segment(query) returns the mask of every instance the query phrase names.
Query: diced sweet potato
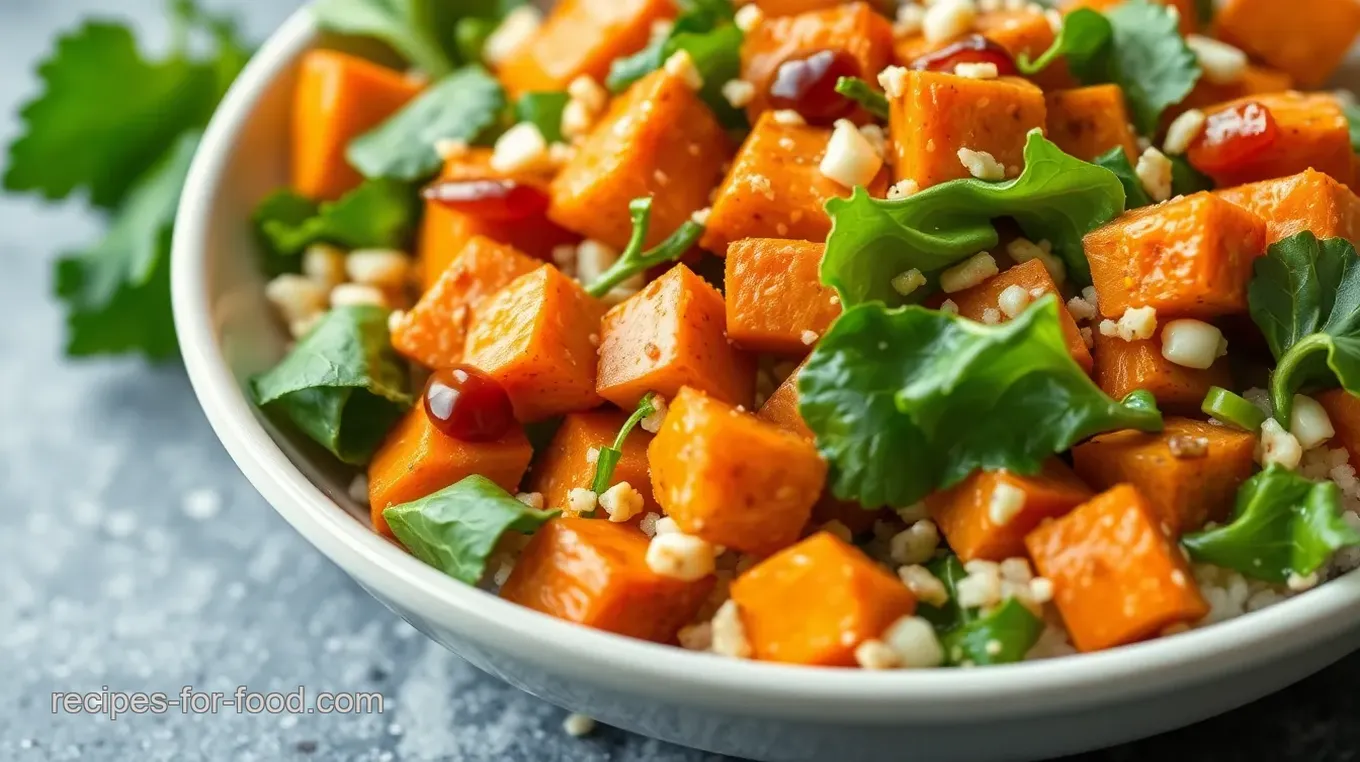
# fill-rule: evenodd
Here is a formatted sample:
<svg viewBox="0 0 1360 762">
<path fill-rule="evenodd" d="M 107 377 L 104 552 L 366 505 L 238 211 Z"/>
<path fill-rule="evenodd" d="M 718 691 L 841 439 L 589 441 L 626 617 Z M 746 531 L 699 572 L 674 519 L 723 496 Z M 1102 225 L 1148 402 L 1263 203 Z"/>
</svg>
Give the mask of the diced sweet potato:
<svg viewBox="0 0 1360 762">
<path fill-rule="evenodd" d="M 1055 91 L 1046 93 L 1047 115 L 1047 137 L 1065 152 L 1085 161 L 1091 161 L 1115 147 L 1122 147 L 1131 162 L 1136 162 L 1139 152 L 1122 90 L 1119 86 L 1110 84 Z"/>
<path fill-rule="evenodd" d="M 691 386 L 730 404 L 751 406 L 754 394 L 755 360 L 729 344 L 725 332 L 725 309 L 721 293 L 681 263 L 636 294 L 610 310 L 603 320 L 600 334 L 598 394 L 624 409 L 632 409 L 647 391 L 656 391 L 669 400 L 684 386 Z"/>
<path fill-rule="evenodd" d="M 721 180 L 724 163 L 732 156 L 732 147 L 726 133 L 708 108 L 680 77 L 661 68 L 638 82 L 612 104 L 607 114 L 586 139 L 552 183 L 549 217 L 562 226 L 621 250 L 628 242 L 633 231 L 628 206 L 633 199 L 652 195 L 654 199 L 647 244 L 656 245 L 707 204 L 711 189 Z"/>
<path fill-rule="evenodd" d="M 831 136 L 831 130 L 812 126 L 784 124 L 776 121 L 772 112 L 767 112 L 759 120 L 737 154 L 730 170 L 715 194 L 706 231 L 701 241 L 702 248 L 724 257 L 731 242 L 747 238 L 782 238 L 824 242 L 830 231 L 831 221 L 824 209 L 825 201 L 835 197 L 849 197 L 851 190 L 824 176 L 819 167 Z M 888 173 L 884 170 L 869 187 L 869 192 L 877 198 L 886 194 Z"/>
<path fill-rule="evenodd" d="M 825 248 L 824 244 L 780 239 L 746 239 L 729 245 L 725 266 L 725 287 L 728 337 L 743 348 L 753 351 L 798 356 L 809 354 L 815 340 L 825 332 L 842 311 L 835 291 L 820 282 L 820 267 Z"/>
<path fill-rule="evenodd" d="M 618 410 L 567 414 L 551 442 L 535 464 L 529 483 L 528 490 L 543 493 L 546 508 L 569 512 L 568 494 L 574 489 L 591 489 L 596 472 L 598 451 L 612 445 L 628 415 Z M 647 460 L 647 447 L 653 436 L 640 428 L 635 428 L 625 442 L 621 457 L 614 470 L 611 485 L 626 481 L 642 494 L 646 502 L 646 511 L 659 512 L 659 507 L 653 498 Z"/>
<path fill-rule="evenodd" d="M 597 362 L 596 347 L 605 306 L 585 292 L 581 285 L 549 265 L 545 265 L 513 281 L 481 306 L 474 318 L 467 340 L 464 361 L 491 375 L 508 391 L 518 420 L 530 422 L 566 413 L 592 409 L 603 401 L 595 391 Z"/>
<path fill-rule="evenodd" d="M 1320 238 L 1343 238 L 1360 245 L 1360 200 L 1349 188 L 1328 175 L 1309 169 L 1297 175 L 1216 191 L 1221 198 L 1245 208 L 1263 218 L 1267 225 L 1267 243 L 1272 244 L 1303 231 L 1310 231 Z"/>
<path fill-rule="evenodd" d="M 797 376 L 803 366 L 799 365 L 776 389 L 766 400 L 757 413 L 758 417 L 786 430 L 808 439 L 812 440 L 814 435 L 803 419 L 799 410 L 799 395 L 797 387 Z"/>
<path fill-rule="evenodd" d="M 1028 476 L 1005 471 L 977 471 L 955 487 L 928 496 L 926 504 L 949 545 L 963 561 L 982 560 L 1000 561 L 1025 554 L 1024 537 L 1044 520 L 1064 515 L 1093 496 L 1093 492 L 1061 460 L 1051 459 L 1039 474 Z"/>
<path fill-rule="evenodd" d="M 482 236 L 474 236 L 414 307 L 403 314 L 392 332 L 392 345 L 403 355 L 430 368 L 445 368 L 461 362 L 470 323 L 477 309 L 495 293 L 517 278 L 538 268 L 542 263 L 509 246 Z"/>
<path fill-rule="evenodd" d="M 1004 49 L 1015 59 L 1024 54 L 1035 60 L 1051 47 L 1055 38 L 1054 30 L 1047 17 L 1041 12 L 1032 8 L 986 10 L 978 14 L 970 33 L 980 34 Z M 931 43 L 921 33 L 899 38 L 894 49 L 898 63 L 909 68 L 919 58 L 956 42 L 958 38 Z M 1065 59 L 1060 58 L 1031 79 L 1045 90 L 1075 87 L 1077 83 L 1068 69 Z"/>
<path fill-rule="evenodd" d="M 1167 417 L 1162 433 L 1148 434 L 1132 431 L 1115 432 L 1098 437 L 1074 448 L 1073 454 L 1076 473 L 1095 489 L 1104 490 L 1125 483 L 1133 485 L 1145 496 L 1154 516 L 1172 537 L 1200 529 L 1208 521 L 1224 521 L 1231 513 L 1238 488 L 1254 471 L 1255 435 L 1231 427 L 1214 425 L 1194 419 Z"/>
<path fill-rule="evenodd" d="M 1046 107 L 1043 92 L 1031 83 L 1015 77 L 987 80 L 962 77 L 949 73 L 909 70 L 889 86 L 890 129 L 895 156 L 894 177 L 895 181 L 913 180 L 923 189 L 951 180 L 971 178 L 971 174 L 959 158 L 960 148 L 989 153 L 1005 168 L 1009 177 L 1017 176 L 1023 167 L 1023 151 L 1029 131 L 1043 128 L 1046 123 Z"/>
<path fill-rule="evenodd" d="M 982 321 L 987 310 L 996 311 L 998 318 L 1003 322 L 1009 319 L 998 309 L 999 298 L 1003 291 L 1013 286 L 1020 286 L 1034 301 L 1048 294 L 1056 295 L 1060 302 L 1062 295 L 1049 273 L 1040 260 L 1036 259 L 1011 267 L 980 285 L 948 296 L 957 304 L 960 315 L 976 321 Z M 1089 374 L 1093 366 L 1092 356 L 1075 321 L 1065 305 L 1060 303 L 1058 308 L 1060 324 L 1069 350 L 1075 360 Z"/>
<path fill-rule="evenodd" d="M 1191 109 L 1207 109 L 1222 103 L 1256 95 L 1285 92 L 1293 87 L 1293 80 L 1289 75 L 1274 69 L 1249 63 L 1236 80 L 1229 83 L 1214 83 L 1205 78 L 1199 79 L 1190 94 L 1179 104 L 1169 107 L 1164 118 L 1164 127 L 1168 126 L 1175 117 Z"/>
<path fill-rule="evenodd" d="M 1204 163 L 1207 152 L 1214 150 L 1201 143 L 1192 144 L 1187 154 L 1189 162 L 1212 177 L 1218 186 L 1230 186 L 1262 181 L 1295 174 L 1311 168 L 1330 175 L 1345 184 L 1354 181 L 1349 123 L 1337 97 L 1329 93 L 1302 94 L 1294 91 L 1249 97 L 1241 101 L 1229 102 L 1209 110 L 1210 116 L 1219 111 L 1235 107 L 1245 101 L 1255 102 L 1267 107 L 1278 127 L 1278 136 L 1269 147 L 1234 163 L 1230 170 L 1217 169 Z"/>
<path fill-rule="evenodd" d="M 594 519 L 562 517 L 551 520 L 538 530 L 523 551 L 499 594 L 505 599 L 564 620 L 605 631 L 660 643 L 673 642 L 679 629 L 693 619 L 714 585 L 712 575 L 691 583 L 653 573 L 646 562 L 648 539 L 633 526 Z"/>
<path fill-rule="evenodd" d="M 1350 455 L 1349 463 L 1353 466 L 1360 467 L 1360 399 L 1342 389 L 1334 389 L 1314 396 L 1327 413 L 1336 434 L 1330 445 L 1344 447 Z"/>
<path fill-rule="evenodd" d="M 856 666 L 854 651 L 865 639 L 878 638 L 895 620 L 915 613 L 916 599 L 904 584 L 856 548 L 822 531 L 760 563 L 735 580 L 731 588 L 732 599 L 737 603 L 754 656 L 760 660 L 815 666 Z"/>
<path fill-rule="evenodd" d="M 514 94 L 535 91 L 560 91 L 579 76 L 588 76 L 598 81 L 604 81 L 614 60 L 641 50 L 649 42 L 655 22 L 674 17 L 676 10 L 672 0 L 561 0 L 531 39 L 497 67 L 498 78 Z"/>
<path fill-rule="evenodd" d="M 371 130 L 410 101 L 421 90 L 418 83 L 398 72 L 345 53 L 317 49 L 304 54 L 299 65 L 298 81 L 294 92 L 292 122 L 292 186 L 299 194 L 316 199 L 336 199 L 359 184 L 362 178 L 345 157 L 346 148 L 353 139 Z"/>
<path fill-rule="evenodd" d="M 1156 512 L 1138 489 L 1126 484 L 1111 489 L 1059 519 L 1043 524 L 1028 535 L 1025 542 L 1039 574 L 1054 584 L 1054 599 L 1075 646 L 1087 653 L 1152 638 L 1171 625 L 1192 623 L 1204 617 L 1209 609 L 1197 587 L 1188 564 L 1168 533 L 1160 526 Z"/>
<path fill-rule="evenodd" d="M 827 467 L 811 442 L 686 386 L 671 402 L 662 428 L 649 446 L 648 457 L 656 500 L 683 531 L 719 545 L 759 555 L 769 554 L 795 542 L 824 486 Z"/>
<path fill-rule="evenodd" d="M 1343 60 L 1360 30 L 1360 3 L 1355 0 L 1294 0 L 1285 4 L 1274 0 L 1226 0 L 1216 11 L 1213 31 L 1216 36 L 1277 68 L 1289 73 L 1301 88 L 1313 89 L 1322 86 Z"/>
<path fill-rule="evenodd" d="M 1173 317 L 1210 318 L 1247 310 L 1247 287 L 1252 275 L 1253 261 L 1265 252 L 1266 228 L 1264 220 L 1249 211 L 1204 191 L 1190 196 L 1127 213 L 1087 235 L 1083 241 L 1102 313 L 1106 318 L 1117 319 L 1130 307 L 1155 307 L 1159 320 Z"/>
<path fill-rule="evenodd" d="M 468 442 L 447 436 L 434 427 L 421 405 L 415 405 L 389 433 L 368 466 L 369 498 L 373 527 L 383 535 L 392 536 L 383 514 L 383 509 L 425 497 L 472 475 L 484 476 L 513 494 L 532 458 L 532 449 L 521 427 L 515 426 L 500 439 L 490 442 Z"/>
<path fill-rule="evenodd" d="M 1136 390 L 1145 390 L 1153 394 L 1163 412 L 1196 414 L 1211 386 L 1232 387 L 1231 371 L 1226 358 L 1221 358 L 1206 370 L 1188 368 L 1171 362 L 1162 355 L 1160 339 L 1125 341 L 1117 336 L 1108 337 L 1093 329 L 1095 367 L 1094 380 L 1105 393 L 1115 399 L 1121 399 Z"/>
<path fill-rule="evenodd" d="M 752 121 L 772 107 L 770 89 L 774 85 L 781 66 L 824 52 L 834 53 L 846 69 L 837 71 L 843 76 L 855 76 L 872 83 L 876 81 L 877 74 L 891 62 L 893 53 L 893 32 L 890 22 L 865 2 L 841 3 L 795 15 L 771 18 L 747 33 L 742 46 L 742 79 L 755 85 L 755 95 L 746 110 Z"/>
<path fill-rule="evenodd" d="M 1196 0 L 1152 0 L 1159 4 L 1173 7 L 1178 13 L 1181 35 L 1193 33 L 1198 29 L 1198 13 L 1196 7 Z M 1067 0 L 1059 5 L 1065 14 L 1079 8 L 1085 7 L 1104 12 L 1120 4 L 1125 0 Z"/>
</svg>

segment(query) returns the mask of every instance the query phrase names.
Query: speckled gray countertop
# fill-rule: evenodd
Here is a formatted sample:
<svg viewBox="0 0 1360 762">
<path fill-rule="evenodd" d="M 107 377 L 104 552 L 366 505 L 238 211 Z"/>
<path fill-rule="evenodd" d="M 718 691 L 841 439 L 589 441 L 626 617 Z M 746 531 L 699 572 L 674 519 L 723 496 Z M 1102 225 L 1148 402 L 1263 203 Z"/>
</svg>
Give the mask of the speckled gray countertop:
<svg viewBox="0 0 1360 762">
<path fill-rule="evenodd" d="M 150 369 L 135 360 L 70 364 L 59 357 L 60 317 L 47 295 L 54 253 L 86 243 L 97 233 L 96 221 L 77 209 L 45 208 L 25 200 L 0 199 L 0 760 L 450 760 L 454 762 L 632 761 L 687 762 L 718 759 L 604 728 L 588 739 L 569 739 L 560 728 L 565 713 L 483 676 L 391 615 L 304 542 L 256 495 L 216 442 L 179 368 Z M 1354 657 L 1294 688 L 1240 711 L 1185 731 L 1080 759 L 1089 762 L 1153 759 L 1342 761 L 1360 758 L 1360 657 Z M 177 692 L 185 685 L 230 692 L 238 684 L 260 691 L 379 691 L 387 698 L 382 715 L 129 715 L 117 719 L 52 713 L 52 692 L 113 690 Z M 14 108 L 34 91 L 31 69 L 55 33 L 91 11 L 134 19 L 154 42 L 164 39 L 160 0 L 0 0 L 0 144 L 16 132 Z M 296 5 L 295 0 L 236 0 L 253 36 L 260 39 Z"/>
</svg>

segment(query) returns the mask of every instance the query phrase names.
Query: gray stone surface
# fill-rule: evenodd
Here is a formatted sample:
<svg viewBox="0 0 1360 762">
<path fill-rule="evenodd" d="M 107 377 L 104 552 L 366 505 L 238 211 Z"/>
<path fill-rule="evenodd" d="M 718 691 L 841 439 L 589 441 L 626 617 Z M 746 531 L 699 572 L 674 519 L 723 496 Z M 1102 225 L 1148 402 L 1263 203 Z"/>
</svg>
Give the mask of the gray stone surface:
<svg viewBox="0 0 1360 762">
<path fill-rule="evenodd" d="M 79 208 L 53 209 L 20 198 L 0 200 L 0 760 L 436 760 L 459 762 L 619 761 L 692 762 L 716 758 L 605 729 L 586 740 L 568 739 L 559 728 L 564 714 L 476 672 L 393 617 L 291 531 L 251 489 L 214 439 L 180 370 L 124 361 L 69 363 L 60 359 L 60 316 L 48 296 L 51 259 L 95 236 L 98 222 Z M 1356 694 L 1360 658 L 1354 658 L 1283 694 L 1190 730 L 1084 758 L 1088 762 L 1147 759 L 1278 760 L 1352 760 L 1360 747 Z M 104 717 L 53 715 L 52 691 L 142 690 L 176 693 L 184 686 L 230 691 L 239 684 L 261 691 L 380 691 L 387 699 L 382 715 L 183 715 Z M 135 19 L 152 41 L 164 40 L 158 0 L 3 0 L 0 4 L 0 143 L 17 130 L 15 108 L 35 87 L 30 71 L 54 33 L 92 11 Z M 293 2 L 237 0 L 253 35 L 261 38 L 293 7 Z"/>
</svg>

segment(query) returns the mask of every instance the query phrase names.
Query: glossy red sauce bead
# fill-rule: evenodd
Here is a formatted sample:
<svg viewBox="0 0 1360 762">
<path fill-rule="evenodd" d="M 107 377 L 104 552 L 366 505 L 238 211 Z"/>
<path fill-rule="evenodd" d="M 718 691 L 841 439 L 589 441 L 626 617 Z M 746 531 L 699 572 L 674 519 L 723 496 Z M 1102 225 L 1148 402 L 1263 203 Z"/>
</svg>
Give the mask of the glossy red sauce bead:
<svg viewBox="0 0 1360 762">
<path fill-rule="evenodd" d="M 448 208 L 484 219 L 506 222 L 512 222 L 543 214 L 549 206 L 549 195 L 543 188 L 509 179 L 481 179 L 460 181 L 438 181 L 426 188 L 423 194 L 425 198 Z"/>
<path fill-rule="evenodd" d="M 790 109 L 798 111 L 808 122 L 815 124 L 829 124 L 852 113 L 856 107 L 855 103 L 836 92 L 835 87 L 840 77 L 863 77 L 858 60 L 846 52 L 824 50 L 802 58 L 785 61 L 779 68 L 769 89 L 770 105 L 777 110 Z"/>
<path fill-rule="evenodd" d="M 998 44 L 981 35 L 972 34 L 931 53 L 919 57 L 911 63 L 911 68 L 918 70 L 952 73 L 959 64 L 993 63 L 997 66 L 998 76 L 1018 76 L 1018 70 L 1010 53 Z"/>
<path fill-rule="evenodd" d="M 476 368 L 462 365 L 436 371 L 428 380 L 423 401 L 425 410 L 432 424 L 444 434 L 457 439 L 474 442 L 494 441 L 505 435 L 516 422 L 509 396 L 498 381 Z"/>
<path fill-rule="evenodd" d="M 1269 109 L 1259 102 L 1251 101 L 1208 115 L 1203 132 L 1191 143 L 1187 157 L 1194 167 L 1208 174 L 1230 172 L 1273 146 L 1279 137 L 1279 127 Z"/>
</svg>

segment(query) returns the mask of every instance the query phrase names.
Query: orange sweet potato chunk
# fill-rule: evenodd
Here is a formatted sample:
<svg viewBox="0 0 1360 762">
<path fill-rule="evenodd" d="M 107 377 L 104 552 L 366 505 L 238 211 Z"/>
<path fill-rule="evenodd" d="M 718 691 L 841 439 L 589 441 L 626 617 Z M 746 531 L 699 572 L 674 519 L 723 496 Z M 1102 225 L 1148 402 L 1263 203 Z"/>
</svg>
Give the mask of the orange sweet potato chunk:
<svg viewBox="0 0 1360 762">
<path fill-rule="evenodd" d="M 928 496 L 926 504 L 950 546 L 963 561 L 982 560 L 1000 561 L 1025 554 L 1024 537 L 1045 519 L 1062 516 L 1091 498 L 1094 493 L 1061 460 L 1053 459 L 1047 462 L 1040 473 L 1030 476 L 1004 471 L 977 471 L 955 487 Z M 1010 502 L 1011 490 L 1017 490 L 1024 496 L 1018 510 Z"/>
<path fill-rule="evenodd" d="M 1219 186 L 1239 185 L 1292 175 L 1311 168 L 1332 176 L 1343 183 L 1349 184 L 1354 178 L 1348 121 L 1337 97 L 1329 93 L 1312 93 L 1284 92 L 1256 96 L 1223 104 L 1209 111 L 1210 118 L 1216 112 L 1234 107 L 1246 101 L 1259 103 L 1268 109 L 1278 126 L 1278 136 L 1270 147 L 1234 164 L 1230 170 L 1206 171 Z M 1199 169 L 1204 167 L 1205 145 L 1193 143 L 1187 154 L 1188 161 Z"/>
<path fill-rule="evenodd" d="M 765 111 L 779 106 L 773 105 L 770 91 L 782 66 L 786 63 L 803 60 L 824 51 L 833 53 L 844 68 L 837 69 L 841 76 L 854 76 L 874 84 L 879 72 L 891 62 L 893 54 L 893 31 L 889 21 L 865 2 L 850 2 L 789 16 L 771 18 L 747 33 L 741 49 L 742 79 L 755 85 L 755 96 L 747 107 L 748 116 L 754 121 Z"/>
<path fill-rule="evenodd" d="M 1000 294 L 1011 286 L 1020 286 L 1035 300 L 1049 294 L 1056 295 L 1060 302 L 1058 309 L 1060 323 L 1069 351 L 1080 366 L 1089 374 L 1093 365 L 1092 356 L 1073 317 L 1061 300 L 1062 294 L 1041 261 L 1035 259 L 1012 267 L 979 285 L 961 292 L 949 295 L 958 307 L 960 315 L 976 321 L 983 321 L 986 310 L 995 310 L 1002 322 L 1008 319 L 999 312 L 998 306 Z"/>
<path fill-rule="evenodd" d="M 856 666 L 854 651 L 862 641 L 879 637 L 896 619 L 913 614 L 917 603 L 909 588 L 854 547 L 822 531 L 756 565 L 733 582 L 730 592 L 741 613 L 742 621 L 755 658 L 760 660 L 814 666 Z"/>
<path fill-rule="evenodd" d="M 568 494 L 575 488 L 590 489 L 594 480 L 599 450 L 612 445 L 628 415 L 620 411 L 602 410 L 585 413 L 573 413 L 566 416 L 551 442 L 535 464 L 528 486 L 529 491 L 543 493 L 546 508 L 569 512 Z M 642 494 L 646 503 L 645 512 L 660 512 L 659 507 L 653 498 L 647 460 L 647 447 L 653 436 L 640 428 L 634 428 L 624 443 L 622 455 L 615 468 L 611 485 L 627 482 Z M 595 458 L 591 454 L 591 449 L 596 451 Z"/>
<path fill-rule="evenodd" d="M 732 155 L 731 141 L 710 110 L 680 77 L 661 69 L 639 81 L 614 103 L 552 183 L 549 217 L 560 225 L 621 250 L 627 245 L 633 229 L 627 205 L 634 199 L 651 195 L 654 199 L 647 245 L 656 245 L 708 203 L 709 194 L 722 177 L 724 165 Z"/>
<path fill-rule="evenodd" d="M 705 234 L 701 240 L 702 248 L 724 257 L 730 243 L 747 238 L 781 238 L 825 242 L 832 222 L 824 209 L 825 202 L 834 197 L 849 197 L 851 190 L 824 176 L 819 167 L 831 135 L 831 130 L 812 126 L 783 124 L 775 120 L 773 112 L 766 112 L 757 122 L 739 151 L 726 177 L 715 194 Z M 867 190 L 877 198 L 886 194 L 888 173 L 885 169 Z"/>
<path fill-rule="evenodd" d="M 1167 417 L 1163 431 L 1157 434 L 1123 431 L 1106 434 L 1079 445 L 1073 451 L 1075 472 L 1094 489 L 1103 490 L 1125 483 L 1133 485 L 1145 496 L 1155 518 L 1173 537 L 1200 529 L 1209 521 L 1223 521 L 1231 513 L 1238 488 L 1253 472 L 1256 436 L 1232 427 L 1212 425 L 1195 419 Z"/>
<path fill-rule="evenodd" d="M 497 72 L 502 83 L 514 94 L 535 91 L 562 91 L 578 76 L 588 76 L 598 81 L 605 80 L 614 59 L 640 51 L 648 43 L 655 22 L 674 17 L 676 10 L 672 0 L 561 0 L 530 40 L 499 65 Z"/>
<path fill-rule="evenodd" d="M 781 383 L 760 408 L 757 413 L 758 417 L 786 430 L 810 440 L 814 439 L 814 434 L 807 426 L 799 410 L 799 395 L 797 387 L 797 375 L 803 366 L 801 365 Z"/>
<path fill-rule="evenodd" d="M 742 347 L 752 351 L 804 357 L 810 351 L 812 343 L 826 331 L 842 311 L 835 291 L 820 282 L 820 267 L 825 248 L 825 244 L 779 239 L 746 239 L 729 245 L 725 266 L 725 288 L 728 337 Z"/>
<path fill-rule="evenodd" d="M 1289 73 L 1302 88 L 1313 89 L 1322 86 L 1343 60 L 1360 30 L 1360 3 L 1355 0 L 1294 0 L 1284 3 L 1273 0 L 1226 0 L 1215 12 L 1214 35 L 1277 68 Z"/>
<path fill-rule="evenodd" d="M 1121 399 L 1136 390 L 1145 390 L 1153 394 L 1163 412 L 1197 414 L 1211 386 L 1232 387 L 1231 371 L 1226 358 L 1221 358 L 1207 370 L 1192 369 L 1168 361 L 1162 354 L 1160 339 L 1125 341 L 1118 337 L 1108 337 L 1093 329 L 1095 370 L 1093 377 L 1099 387 L 1112 398 Z"/>
<path fill-rule="evenodd" d="M 725 332 L 725 308 L 722 295 L 714 287 L 680 263 L 639 292 L 611 309 L 604 318 L 600 333 L 598 395 L 629 411 L 648 391 L 656 391 L 669 400 L 685 386 L 691 386 L 730 404 L 750 406 L 754 397 L 755 359 L 730 345 Z"/>
<path fill-rule="evenodd" d="M 1252 275 L 1253 261 L 1266 251 L 1266 226 L 1264 220 L 1249 211 L 1204 191 L 1190 196 L 1127 213 L 1087 235 L 1083 241 L 1102 313 L 1106 318 L 1117 319 L 1130 307 L 1155 307 L 1159 320 L 1175 317 L 1207 319 L 1247 310 L 1247 286 Z"/>
<path fill-rule="evenodd" d="M 416 405 L 393 427 L 368 466 L 369 496 L 372 523 L 379 533 L 392 536 L 382 512 L 385 508 L 422 498 L 474 474 L 484 476 L 513 494 L 532 458 L 532 448 L 520 427 L 516 426 L 500 439 L 490 442 L 468 442 L 447 436 L 433 426 L 422 405 Z"/>
<path fill-rule="evenodd" d="M 1152 638 L 1171 625 L 1193 623 L 1208 614 L 1208 608 L 1195 583 L 1188 564 L 1160 522 L 1154 509 L 1138 489 L 1126 484 L 1110 489 L 1061 518 L 1041 525 L 1026 537 L 1026 545 L 1039 574 L 1054 584 L 1054 599 L 1076 647 L 1083 652 L 1096 651 Z"/>
<path fill-rule="evenodd" d="M 1088 162 L 1116 147 L 1122 147 L 1131 162 L 1136 162 L 1139 153 L 1122 90 L 1119 86 L 1110 84 L 1055 91 L 1046 94 L 1047 116 L 1047 137 L 1066 153 Z"/>
<path fill-rule="evenodd" d="M 974 79 L 941 72 L 909 70 L 889 85 L 890 131 L 895 154 L 894 181 L 913 180 L 923 189 L 948 181 L 972 177 L 957 154 L 963 148 L 991 154 L 1006 170 L 1009 177 L 1017 176 L 1023 167 L 1023 151 L 1028 132 L 1046 125 L 1046 106 L 1043 92 L 1031 83 L 1018 78 Z"/>
<path fill-rule="evenodd" d="M 1342 389 L 1334 389 L 1314 396 L 1327 413 L 1336 432 L 1332 445 L 1343 447 L 1350 453 L 1350 465 L 1360 465 L 1360 399 Z"/>
<path fill-rule="evenodd" d="M 655 498 L 683 531 L 719 545 L 759 555 L 769 554 L 795 542 L 824 486 L 827 467 L 811 442 L 686 386 L 671 402 L 661 430 L 649 445 L 648 454 Z"/>
<path fill-rule="evenodd" d="M 596 346 L 605 305 L 587 294 L 579 284 L 550 265 L 545 265 L 515 280 L 483 304 L 475 316 L 467 340 L 464 361 L 491 375 L 508 391 L 518 420 L 532 422 L 561 414 L 592 409 L 603 401 L 596 393 Z"/>
<path fill-rule="evenodd" d="M 1267 243 L 1272 244 L 1303 231 L 1310 231 L 1320 238 L 1343 238 L 1360 245 L 1360 199 L 1344 184 L 1325 174 L 1309 169 L 1300 174 L 1217 191 L 1221 198 L 1245 208 L 1263 218 L 1267 225 Z"/>
<path fill-rule="evenodd" d="M 1256 95 L 1285 92 L 1293 87 L 1293 79 L 1287 74 L 1275 69 L 1248 63 L 1239 78 L 1232 82 L 1214 83 L 1204 78 L 1197 81 L 1190 94 L 1179 104 L 1169 107 L 1164 118 L 1163 128 L 1168 126 L 1175 117 L 1191 109 L 1206 109 L 1222 103 Z"/>
<path fill-rule="evenodd" d="M 1015 59 L 1024 54 L 1035 60 L 1051 47 L 1056 37 L 1048 18 L 1041 12 L 1030 8 L 982 11 L 977 15 L 971 33 L 979 34 L 1003 48 Z M 957 42 L 959 38 L 933 42 L 927 41 L 921 33 L 899 38 L 894 49 L 899 65 L 910 67 L 919 58 Z M 1075 87 L 1077 83 L 1068 69 L 1065 59 L 1059 58 L 1031 79 L 1045 90 Z"/>
<path fill-rule="evenodd" d="M 359 184 L 363 179 L 344 157 L 350 141 L 375 127 L 410 101 L 420 90 L 420 84 L 398 72 L 351 55 L 329 50 L 313 50 L 302 56 L 293 102 L 292 125 L 292 187 L 299 193 L 312 199 L 336 199 Z"/>
<path fill-rule="evenodd" d="M 499 594 L 505 599 L 564 620 L 605 631 L 660 643 L 673 642 L 679 629 L 693 619 L 714 585 L 712 575 L 691 583 L 654 574 L 645 562 L 649 539 L 633 526 L 594 519 L 562 517 L 551 520 L 537 531 L 524 550 Z"/>
<path fill-rule="evenodd" d="M 413 308 L 403 314 L 392 332 L 393 347 L 406 357 L 430 368 L 445 368 L 461 362 L 470 323 L 477 309 L 495 293 L 519 277 L 538 268 L 542 263 L 520 252 L 513 247 L 482 236 L 474 236 Z"/>
</svg>

